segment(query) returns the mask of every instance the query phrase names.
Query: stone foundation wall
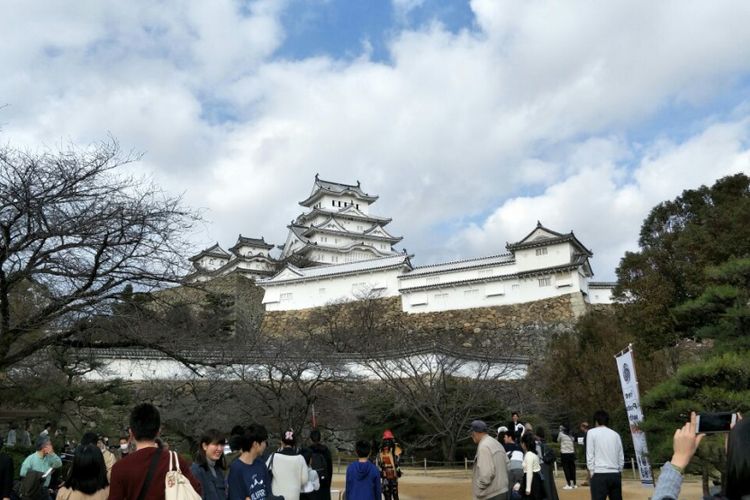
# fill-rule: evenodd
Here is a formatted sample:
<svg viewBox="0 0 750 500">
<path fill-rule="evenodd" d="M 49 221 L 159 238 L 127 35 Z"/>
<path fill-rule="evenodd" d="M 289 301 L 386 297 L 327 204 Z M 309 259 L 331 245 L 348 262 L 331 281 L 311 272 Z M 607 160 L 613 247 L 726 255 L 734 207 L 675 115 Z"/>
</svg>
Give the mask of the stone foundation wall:
<svg viewBox="0 0 750 500">
<path fill-rule="evenodd" d="M 376 299 L 364 303 L 360 301 L 302 310 L 266 312 L 262 325 L 263 332 L 273 335 L 287 335 L 308 332 L 315 333 L 344 326 L 354 328 L 370 315 L 375 324 L 375 329 L 390 330 L 398 329 L 412 335 L 449 335 L 450 339 L 466 347 L 481 345 L 486 342 L 507 340 L 512 333 L 514 342 L 520 339 L 529 346 L 537 344 L 555 333 L 571 330 L 577 320 L 588 308 L 580 292 L 522 304 L 414 314 L 402 313 L 400 297 Z"/>
</svg>

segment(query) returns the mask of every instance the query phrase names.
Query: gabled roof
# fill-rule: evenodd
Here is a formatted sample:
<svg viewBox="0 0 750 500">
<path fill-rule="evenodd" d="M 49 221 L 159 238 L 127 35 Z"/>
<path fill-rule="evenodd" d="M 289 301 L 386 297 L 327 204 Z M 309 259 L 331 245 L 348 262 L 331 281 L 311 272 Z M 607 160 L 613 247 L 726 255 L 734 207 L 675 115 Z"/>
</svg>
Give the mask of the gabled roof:
<svg viewBox="0 0 750 500">
<path fill-rule="evenodd" d="M 246 247 L 259 248 L 269 250 L 274 248 L 274 245 L 269 243 L 265 242 L 264 237 L 259 238 L 253 238 L 245 237 L 239 234 L 237 241 L 234 246 L 228 250 L 236 254 L 240 247 Z"/>
<path fill-rule="evenodd" d="M 575 236 L 573 232 L 564 234 L 553 231 L 545 227 L 538 221 L 536 227 L 525 237 L 521 241 L 514 243 L 507 243 L 506 248 L 512 252 L 517 250 L 545 246 L 558 243 L 566 242 L 570 242 L 582 252 L 590 257 L 594 254 L 580 242 Z"/>
<path fill-rule="evenodd" d="M 197 261 L 206 256 L 219 258 L 224 259 L 228 259 L 232 257 L 230 253 L 222 249 L 218 243 L 202 251 L 196 255 L 189 258 L 190 261 L 193 262 Z"/>
<path fill-rule="evenodd" d="M 318 243 L 317 242 L 309 243 L 304 247 L 300 248 L 296 253 L 304 253 L 310 250 L 315 249 L 326 251 L 330 251 L 342 254 L 350 253 L 355 250 L 363 250 L 368 251 L 378 256 L 386 256 L 393 255 L 395 251 L 383 251 L 365 243 L 364 241 L 357 241 L 343 247 L 338 247 L 330 246 Z"/>
<path fill-rule="evenodd" d="M 375 226 L 367 231 L 362 232 L 350 231 L 338 223 L 334 218 L 331 217 L 320 224 L 310 226 L 303 234 L 309 237 L 317 232 L 334 235 L 340 235 L 355 238 L 364 238 L 370 240 L 389 242 L 391 244 L 395 244 L 404 238 L 392 236 L 379 226 Z M 378 229 L 386 235 L 371 234 Z M 327 227 L 332 221 L 336 229 Z"/>
<path fill-rule="evenodd" d="M 323 194 L 339 195 L 349 195 L 366 202 L 371 203 L 377 200 L 379 196 L 370 195 L 362 191 L 359 180 L 356 185 L 322 180 L 316 173 L 314 184 L 310 196 L 306 199 L 298 203 L 303 206 L 310 206 L 316 202 Z"/>
<path fill-rule="evenodd" d="M 273 285 L 277 284 L 323 278 L 342 275 L 346 275 L 398 267 L 405 266 L 411 269 L 410 255 L 403 253 L 397 255 L 378 258 L 343 264 L 323 265 L 305 268 L 299 268 L 289 265 L 282 271 L 274 277 L 261 280 L 257 283 L 262 286 Z M 286 270 L 291 271 L 300 276 L 295 278 L 290 278 L 282 276 Z"/>
<path fill-rule="evenodd" d="M 393 219 L 385 217 L 365 214 L 356 208 L 357 207 L 348 207 L 336 210 L 322 209 L 315 208 L 308 212 L 300 214 L 296 219 L 296 223 L 321 215 L 347 218 L 351 220 L 360 220 L 384 225 L 390 223 Z"/>
</svg>

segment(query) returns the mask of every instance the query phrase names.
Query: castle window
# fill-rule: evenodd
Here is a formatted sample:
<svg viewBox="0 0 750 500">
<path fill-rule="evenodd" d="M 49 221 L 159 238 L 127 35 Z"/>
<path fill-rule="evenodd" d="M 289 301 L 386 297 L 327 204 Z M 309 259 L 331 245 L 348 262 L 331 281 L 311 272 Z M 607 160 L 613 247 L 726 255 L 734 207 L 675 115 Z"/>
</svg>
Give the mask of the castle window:
<svg viewBox="0 0 750 500">
<path fill-rule="evenodd" d="M 444 292 L 442 293 L 438 293 L 434 294 L 434 298 L 438 301 L 444 301 L 448 299 L 449 294 Z"/>
<path fill-rule="evenodd" d="M 511 288 L 513 292 L 516 292 L 520 290 L 520 284 L 515 283 L 517 284 L 512 284 L 512 286 Z"/>
<path fill-rule="evenodd" d="M 356 204 L 356 209 L 359 209 L 359 204 Z"/>
<path fill-rule="evenodd" d="M 479 289 L 475 288 L 473 289 L 469 289 L 464 291 L 464 295 L 467 296 L 476 295 L 479 293 Z"/>
<path fill-rule="evenodd" d="M 547 254 L 548 252 L 546 247 L 541 247 L 543 248 L 537 248 L 536 251 L 536 256 L 548 255 Z"/>
<path fill-rule="evenodd" d="M 338 201 L 338 207 L 341 207 L 341 201 Z"/>
<path fill-rule="evenodd" d="M 336 204 L 335 200 L 332 200 L 332 206 L 334 206 L 335 208 Z"/>
<path fill-rule="evenodd" d="M 281 293 L 280 296 L 280 300 L 283 301 L 288 301 L 292 300 L 293 297 L 293 293 L 289 292 L 285 293 Z"/>
<path fill-rule="evenodd" d="M 542 277 L 544 278 L 539 278 L 538 281 L 539 287 L 542 287 L 551 286 L 551 277 Z"/>
</svg>

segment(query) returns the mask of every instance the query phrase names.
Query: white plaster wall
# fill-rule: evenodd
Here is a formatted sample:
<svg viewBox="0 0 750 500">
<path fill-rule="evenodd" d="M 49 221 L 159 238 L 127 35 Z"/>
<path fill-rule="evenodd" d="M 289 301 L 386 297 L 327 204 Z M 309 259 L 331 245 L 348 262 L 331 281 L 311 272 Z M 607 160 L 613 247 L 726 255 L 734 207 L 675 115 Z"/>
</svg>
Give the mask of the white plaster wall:
<svg viewBox="0 0 750 500">
<path fill-rule="evenodd" d="M 397 278 L 400 273 L 400 269 L 392 269 L 340 277 L 322 277 L 318 279 L 286 284 L 272 285 L 264 285 L 266 292 L 263 300 L 267 311 L 278 311 L 293 310 L 324 306 L 333 302 L 355 300 L 371 289 L 375 289 L 381 298 L 399 295 Z"/>
<path fill-rule="evenodd" d="M 570 263 L 573 250 L 573 246 L 569 242 L 565 242 L 544 247 L 537 247 L 547 249 L 546 255 L 536 255 L 537 248 L 519 250 L 515 252 L 516 266 L 517 273 L 530 270 L 567 264 Z"/>
<path fill-rule="evenodd" d="M 589 288 L 588 295 L 588 299 L 589 303 L 594 304 L 612 304 L 615 302 L 612 293 L 614 288 L 600 288 Z"/>
<path fill-rule="evenodd" d="M 505 305 L 523 303 L 565 295 L 580 290 L 577 270 L 545 276 L 550 278 L 550 285 L 541 287 L 539 281 L 543 276 L 506 280 L 508 281 L 492 280 L 481 283 L 458 285 L 448 284 L 427 290 L 421 291 L 411 291 L 402 289 L 402 309 L 408 313 L 420 313 Z"/>
</svg>

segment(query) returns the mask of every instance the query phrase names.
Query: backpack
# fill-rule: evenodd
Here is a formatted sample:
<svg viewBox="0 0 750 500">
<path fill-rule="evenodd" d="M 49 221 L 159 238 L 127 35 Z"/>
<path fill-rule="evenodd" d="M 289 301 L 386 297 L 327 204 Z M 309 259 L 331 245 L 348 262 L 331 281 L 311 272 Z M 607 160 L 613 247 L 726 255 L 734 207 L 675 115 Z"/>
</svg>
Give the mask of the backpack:
<svg viewBox="0 0 750 500">
<path fill-rule="evenodd" d="M 18 484 L 17 496 L 22 500 L 39 500 L 43 498 L 44 478 L 44 474 L 34 470 L 28 470 L 26 475 L 21 480 Z"/>
<path fill-rule="evenodd" d="M 165 500 L 201 500 L 201 496 L 197 493 L 188 479 L 182 474 L 177 453 L 170 450 L 169 455 L 170 462 L 168 471 L 165 476 Z"/>
<path fill-rule="evenodd" d="M 551 464 L 556 461 L 556 456 L 554 450 L 545 444 L 542 444 L 542 461 L 546 464 Z"/>
<path fill-rule="evenodd" d="M 313 451 L 311 461 L 311 466 L 313 470 L 315 470 L 318 475 L 319 479 L 321 483 L 329 479 L 327 476 L 327 462 L 323 454 L 315 451 Z"/>
</svg>

